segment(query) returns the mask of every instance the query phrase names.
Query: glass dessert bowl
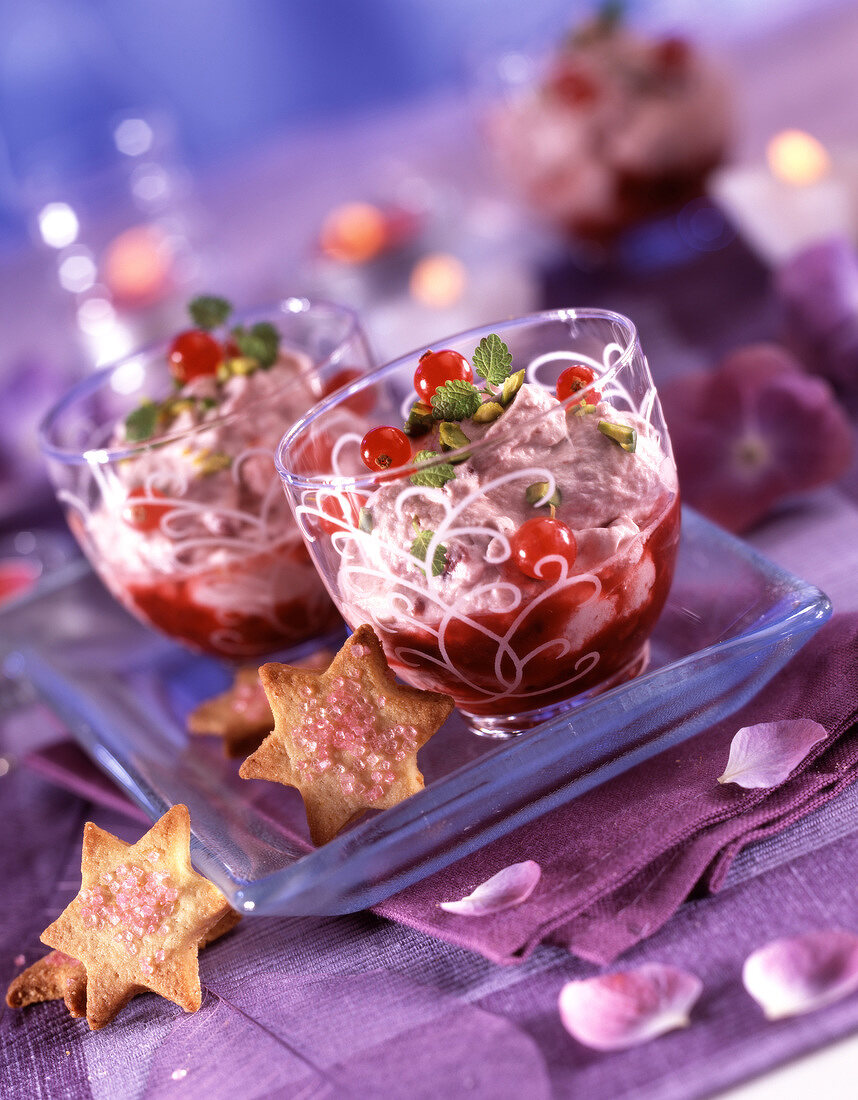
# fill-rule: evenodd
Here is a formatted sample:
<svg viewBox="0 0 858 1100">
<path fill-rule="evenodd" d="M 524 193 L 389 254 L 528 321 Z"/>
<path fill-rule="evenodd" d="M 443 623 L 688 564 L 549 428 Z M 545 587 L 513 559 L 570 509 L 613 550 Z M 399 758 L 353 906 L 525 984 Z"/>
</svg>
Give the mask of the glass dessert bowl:
<svg viewBox="0 0 858 1100">
<path fill-rule="evenodd" d="M 168 342 L 141 351 L 81 381 L 44 417 L 39 441 L 69 525 L 97 572 L 116 598 L 138 618 L 194 650 L 237 661 L 274 654 L 336 630 L 341 620 L 314 568 L 281 491 L 272 456 L 283 431 L 320 398 L 372 368 L 368 346 L 354 314 L 344 307 L 290 297 L 264 310 L 232 318 L 223 299 L 196 299 L 190 308 L 197 325 Z"/>
<path fill-rule="evenodd" d="M 348 625 L 372 624 L 397 674 L 414 686 L 449 693 L 477 731 L 504 737 L 545 720 L 572 699 L 589 696 L 634 676 L 647 665 L 647 640 L 668 595 L 677 551 L 680 517 L 675 465 L 655 388 L 633 324 L 619 314 L 593 309 L 569 309 L 539 314 L 464 333 L 442 342 L 443 349 L 404 356 L 322 402 L 287 431 L 277 452 L 277 465 L 307 547 Z M 364 398 L 366 422 L 356 427 L 349 405 Z"/>
<path fill-rule="evenodd" d="M 648 36 L 629 27 L 615 5 L 605 5 L 604 12 L 575 29 L 546 59 L 507 66 L 515 72 L 486 116 L 486 137 L 502 171 L 530 206 L 576 239 L 606 246 L 625 230 L 646 219 L 666 213 L 703 194 L 708 176 L 725 159 L 732 137 L 732 116 L 728 81 L 715 62 L 686 38 Z"/>
</svg>

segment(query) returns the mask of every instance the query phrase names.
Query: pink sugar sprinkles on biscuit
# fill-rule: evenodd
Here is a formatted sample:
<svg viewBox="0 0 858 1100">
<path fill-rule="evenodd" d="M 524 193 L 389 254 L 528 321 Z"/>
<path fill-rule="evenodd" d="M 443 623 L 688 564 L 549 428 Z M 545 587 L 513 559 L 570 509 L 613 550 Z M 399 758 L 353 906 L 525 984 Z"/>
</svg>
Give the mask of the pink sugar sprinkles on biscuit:
<svg viewBox="0 0 858 1100">
<path fill-rule="evenodd" d="M 395 780 L 390 760 L 401 761 L 416 750 L 417 731 L 413 726 L 398 724 L 389 726 L 384 723 L 376 705 L 369 701 L 359 680 L 340 676 L 333 679 L 326 698 L 314 707 L 315 692 L 307 683 L 301 686 L 303 719 L 295 734 L 295 745 L 307 755 L 295 762 L 302 777 L 322 774 L 330 769 L 338 778 L 343 795 L 356 795 L 371 803 L 380 800 Z M 358 656 L 358 650 L 369 647 L 354 645 L 352 652 Z"/>
<path fill-rule="evenodd" d="M 99 886 L 81 890 L 79 897 L 81 918 L 85 926 L 114 931 L 114 941 L 130 955 L 138 955 L 143 937 L 155 935 L 165 936 L 172 931 L 171 919 L 179 893 L 166 871 L 144 869 L 138 866 L 121 863 L 111 872 L 103 872 L 99 878 Z M 143 973 L 152 973 L 154 964 L 164 961 L 164 950 L 160 950 L 141 960 L 140 966 Z M 145 856 L 148 863 L 157 863 L 161 853 L 154 849 Z"/>
</svg>

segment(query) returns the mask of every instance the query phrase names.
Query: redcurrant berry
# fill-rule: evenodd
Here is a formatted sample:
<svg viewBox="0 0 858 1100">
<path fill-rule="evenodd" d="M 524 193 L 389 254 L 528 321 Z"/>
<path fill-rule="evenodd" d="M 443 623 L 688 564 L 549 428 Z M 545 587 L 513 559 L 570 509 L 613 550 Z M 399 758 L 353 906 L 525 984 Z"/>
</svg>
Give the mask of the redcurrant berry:
<svg viewBox="0 0 858 1100">
<path fill-rule="evenodd" d="M 160 499 L 164 499 L 164 494 L 155 488 L 147 490 L 142 486 L 138 486 L 129 493 L 122 511 L 122 517 L 125 522 L 137 530 L 146 533 L 156 530 L 159 526 L 162 518 L 171 508 L 168 504 L 156 503 Z"/>
<path fill-rule="evenodd" d="M 370 430 L 364 437 L 361 443 L 361 457 L 367 468 L 374 472 L 384 471 L 406 465 L 411 460 L 412 454 L 410 441 L 402 430 L 389 426 L 380 426 Z"/>
<path fill-rule="evenodd" d="M 431 404 L 431 397 L 439 387 L 451 380 L 461 380 L 473 383 L 473 372 L 467 359 L 453 349 L 445 349 L 436 352 L 429 350 L 421 355 L 414 377 L 414 387 L 420 399 L 427 404 Z"/>
<path fill-rule="evenodd" d="M 587 391 L 579 401 L 572 402 L 572 406 L 580 404 L 585 401 L 589 404 L 595 404 L 601 401 L 601 392 L 589 387 L 596 377 L 594 370 L 582 364 L 574 364 L 563 371 L 558 379 L 556 387 L 557 400 L 564 402 L 574 394 L 586 389 Z"/>
<path fill-rule="evenodd" d="M 534 579 L 555 582 L 563 573 L 562 562 L 566 562 L 567 573 L 574 564 L 577 553 L 577 545 L 574 535 L 568 526 L 555 518 L 545 517 L 535 517 L 525 521 L 511 537 L 512 560 L 522 573 Z M 557 557 L 562 560 L 544 560 Z"/>
<path fill-rule="evenodd" d="M 548 84 L 550 91 L 563 101 L 570 104 L 586 104 L 594 102 L 598 97 L 598 87 L 587 73 L 575 68 L 567 66 L 560 66 L 550 78 Z"/>
<path fill-rule="evenodd" d="M 179 383 L 184 384 L 196 377 L 214 374 L 223 357 L 223 350 L 219 342 L 206 331 L 196 329 L 183 332 L 176 336 L 170 348 L 168 356 L 171 373 Z"/>
<path fill-rule="evenodd" d="M 367 415 L 375 405 L 375 392 L 372 387 L 368 387 L 342 401 L 343 406 L 360 415 Z M 326 397 L 362 377 L 364 372 L 355 368 L 346 368 L 335 373 L 324 385 L 322 396 Z"/>
</svg>

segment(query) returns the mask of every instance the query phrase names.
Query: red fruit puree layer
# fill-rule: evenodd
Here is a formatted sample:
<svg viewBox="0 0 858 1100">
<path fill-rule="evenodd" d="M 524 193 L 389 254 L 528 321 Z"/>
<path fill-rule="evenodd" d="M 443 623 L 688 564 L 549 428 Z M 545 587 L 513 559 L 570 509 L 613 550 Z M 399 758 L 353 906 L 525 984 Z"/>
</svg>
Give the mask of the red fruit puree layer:
<svg viewBox="0 0 858 1100">
<path fill-rule="evenodd" d="M 242 562 L 189 574 L 151 579 L 119 581 L 115 576 L 111 578 L 113 592 L 124 605 L 170 637 L 202 652 L 226 658 L 248 658 L 268 655 L 334 629 L 341 620 L 307 559 L 306 564 L 307 582 L 303 587 L 295 584 L 295 573 L 303 569 L 295 560 L 297 550 L 306 555 L 303 546 L 290 545 L 277 551 L 258 555 Z M 277 591 L 276 575 L 287 568 L 293 593 L 259 607 L 258 593 L 270 585 L 270 591 Z M 210 594 L 225 590 L 239 593 L 242 586 L 248 589 L 250 601 L 235 596 L 220 606 L 211 602 Z"/>
<path fill-rule="evenodd" d="M 379 633 L 392 666 L 413 682 L 425 673 L 427 687 L 450 693 L 461 707 L 474 715 L 503 716 L 518 709 L 542 708 L 569 699 L 572 678 L 576 695 L 609 681 L 632 663 L 640 652 L 664 606 L 673 576 L 679 539 L 680 511 L 677 499 L 645 538 L 642 560 L 653 562 L 655 578 L 645 600 L 628 612 L 630 577 L 622 565 L 610 562 L 594 573 L 603 585 L 597 600 L 613 600 L 616 607 L 605 627 L 588 639 L 583 648 L 557 656 L 549 649 L 525 666 L 524 677 L 513 695 L 485 700 L 499 690 L 496 668 L 497 642 L 469 623 L 454 619 L 444 633 L 444 646 L 450 662 L 463 676 L 467 683 L 439 663 L 439 642 L 433 635 L 391 626 Z M 516 580 L 523 592 L 522 608 L 533 603 L 508 643 L 517 657 L 524 658 L 542 643 L 563 637 L 568 618 L 593 596 L 593 583 L 572 581 L 553 596 L 537 602 L 546 585 L 536 580 L 526 588 L 519 573 Z M 505 636 L 516 617 L 521 615 L 521 607 L 511 614 L 489 613 L 470 615 L 470 620 L 496 635 Z M 512 663 L 508 657 L 501 657 L 500 674 L 512 679 Z M 394 655 L 408 650 L 408 664 Z M 639 562 L 630 568 L 632 574 L 640 568 Z M 598 654 L 598 660 L 587 659 L 589 654 Z"/>
</svg>

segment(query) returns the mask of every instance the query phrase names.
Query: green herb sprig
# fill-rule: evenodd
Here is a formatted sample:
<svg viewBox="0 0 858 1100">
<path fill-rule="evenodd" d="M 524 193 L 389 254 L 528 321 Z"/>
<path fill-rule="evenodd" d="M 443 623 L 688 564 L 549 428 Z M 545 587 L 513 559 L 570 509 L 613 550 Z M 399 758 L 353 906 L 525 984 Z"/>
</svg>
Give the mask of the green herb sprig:
<svg viewBox="0 0 858 1100">
<path fill-rule="evenodd" d="M 418 468 L 417 472 L 411 475 L 410 482 L 416 486 L 438 488 L 442 487 L 456 476 L 453 465 L 448 462 L 441 462 L 434 465 L 428 465 L 440 457 L 437 452 L 425 450 L 417 453 L 414 460 Z"/>
<path fill-rule="evenodd" d="M 411 554 L 422 563 L 426 563 L 430 545 L 435 535 L 434 531 L 427 529 L 419 529 L 417 535 L 413 541 L 410 550 Z M 442 544 L 438 544 L 435 549 L 431 565 L 432 576 L 440 576 L 445 570 L 447 563 L 447 548 Z"/>
</svg>

